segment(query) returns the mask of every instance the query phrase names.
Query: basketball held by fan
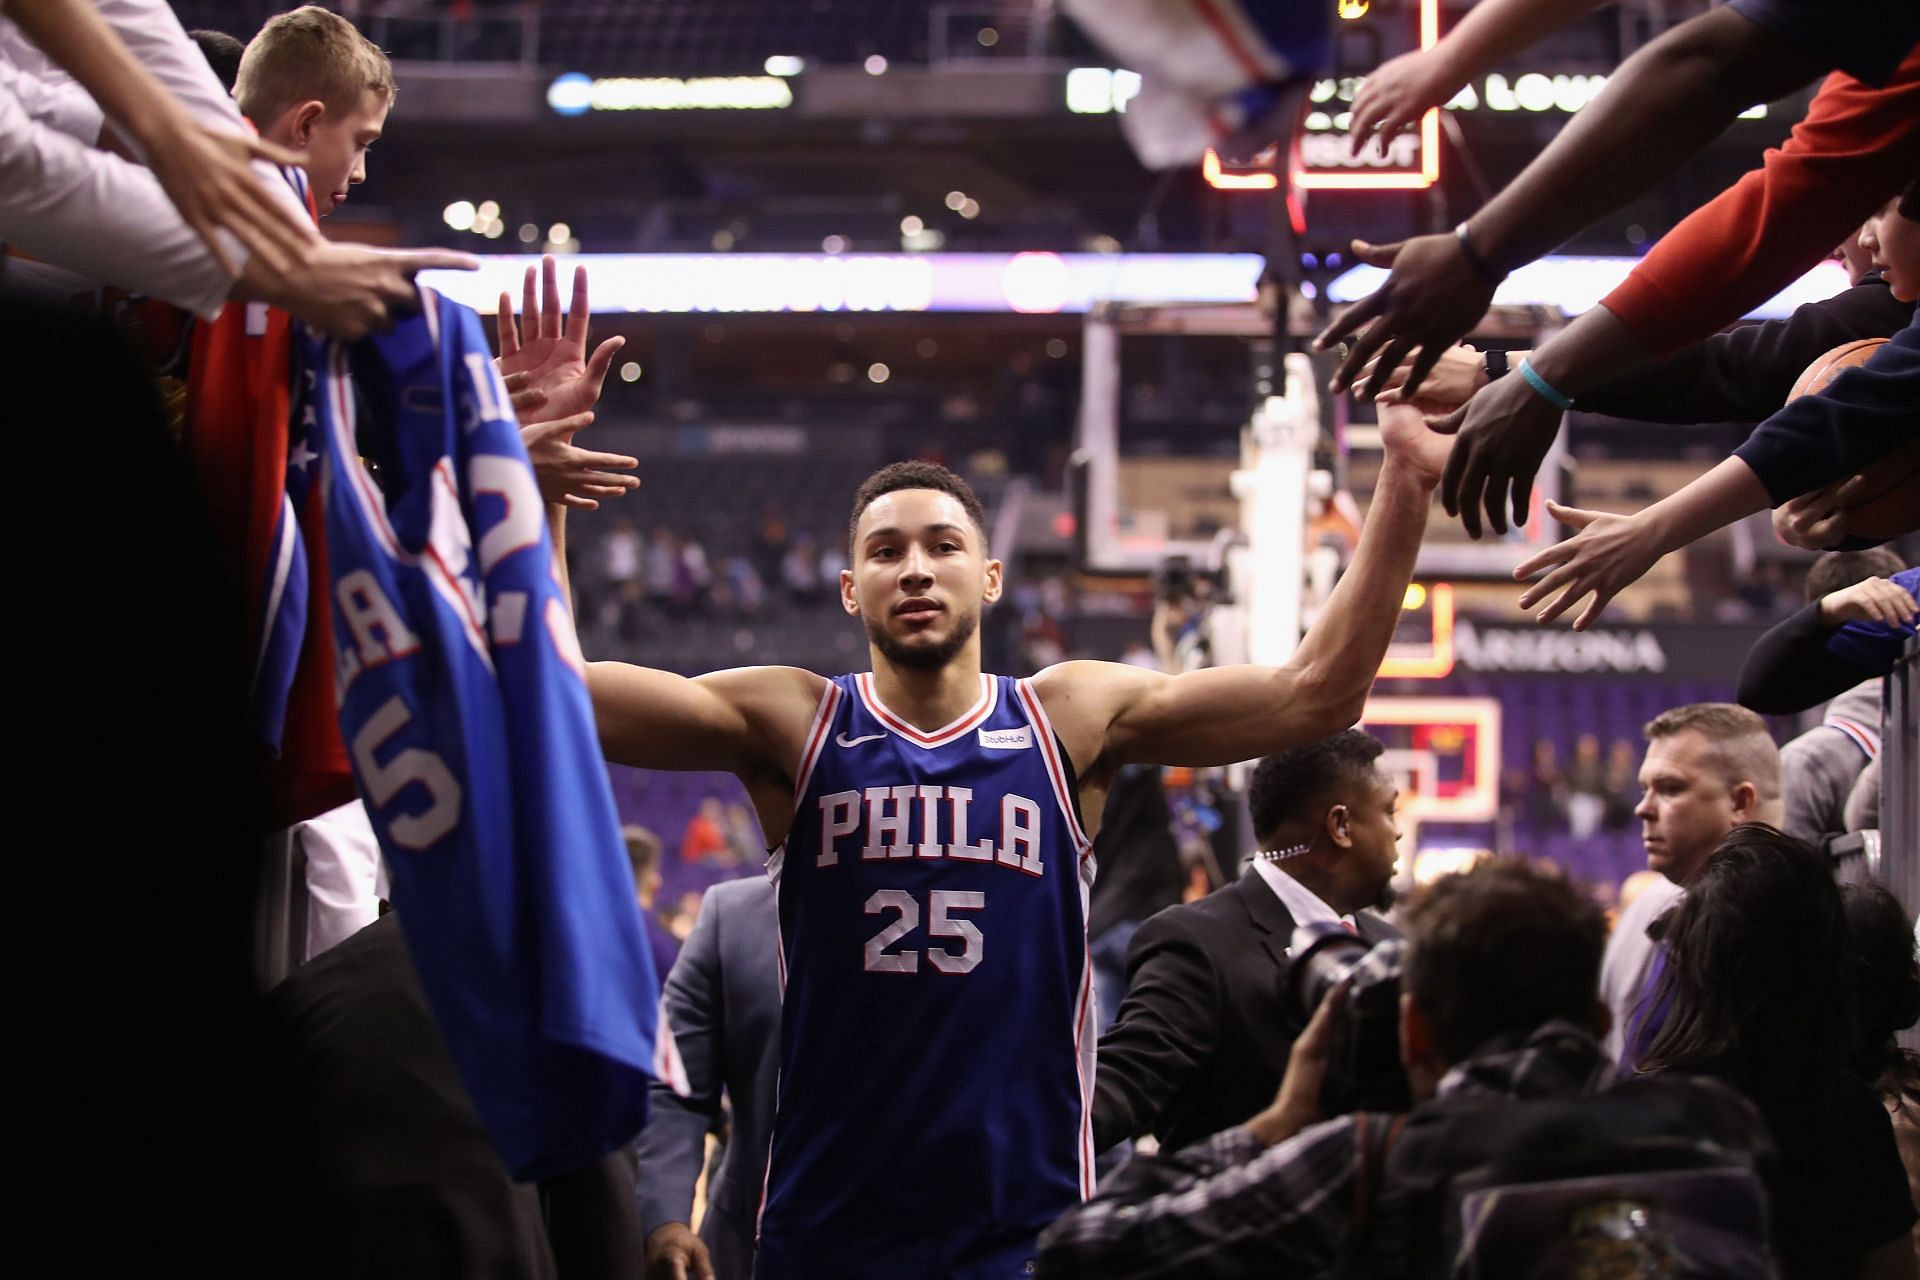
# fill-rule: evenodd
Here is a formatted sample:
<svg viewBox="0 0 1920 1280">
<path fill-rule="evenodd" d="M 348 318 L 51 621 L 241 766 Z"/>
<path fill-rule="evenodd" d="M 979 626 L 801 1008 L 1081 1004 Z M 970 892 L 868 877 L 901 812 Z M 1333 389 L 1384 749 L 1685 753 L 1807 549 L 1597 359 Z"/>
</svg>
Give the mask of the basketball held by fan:
<svg viewBox="0 0 1920 1280">
<path fill-rule="evenodd" d="M 1913 441 L 1872 463 L 1855 478 L 1857 491 L 1844 502 L 1847 534 L 1882 541 L 1920 528 L 1920 434 Z M 1789 400 L 1805 395 L 1822 393 L 1844 370 L 1865 363 L 1886 342 L 1885 338 L 1868 338 L 1842 344 L 1816 358 L 1797 379 L 1789 393 Z"/>
</svg>

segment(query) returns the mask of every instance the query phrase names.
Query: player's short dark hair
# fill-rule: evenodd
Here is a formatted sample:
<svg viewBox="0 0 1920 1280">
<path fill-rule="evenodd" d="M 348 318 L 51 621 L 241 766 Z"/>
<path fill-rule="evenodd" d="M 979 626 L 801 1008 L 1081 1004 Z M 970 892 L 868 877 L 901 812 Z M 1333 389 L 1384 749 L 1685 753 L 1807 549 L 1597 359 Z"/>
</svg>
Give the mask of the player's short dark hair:
<svg viewBox="0 0 1920 1280">
<path fill-rule="evenodd" d="M 1256 765 L 1249 788 L 1249 803 L 1255 837 L 1263 840 L 1287 823 L 1317 819 L 1326 807 L 1354 793 L 1370 779 L 1375 762 L 1385 750 L 1383 744 L 1360 729 L 1350 729 L 1308 745 L 1269 754 Z"/>
<path fill-rule="evenodd" d="M 1419 890 L 1406 907 L 1402 923 L 1408 942 L 1402 988 L 1431 1023 L 1439 1052 L 1452 1064 L 1466 1060 L 1498 1037 L 1523 1038 L 1541 1025 L 1557 1019 L 1592 1028 L 1607 927 L 1600 905 L 1557 868 L 1512 856 L 1483 859 L 1465 872 L 1444 876 Z"/>
<path fill-rule="evenodd" d="M 908 489 L 926 489 L 947 493 L 959 502 L 979 534 L 984 549 L 987 534 L 984 508 L 966 481 L 942 465 L 927 460 L 908 460 L 889 464 L 872 473 L 858 488 L 853 502 L 848 529 L 850 548 L 856 544 L 858 523 L 868 506 L 885 494 Z"/>
<path fill-rule="evenodd" d="M 234 87 L 245 48 L 244 43 L 230 34 L 208 29 L 195 29 L 188 33 L 224 88 L 231 94 Z"/>
<path fill-rule="evenodd" d="M 1830 552 L 1820 556 L 1808 570 L 1804 590 L 1805 600 L 1810 603 L 1871 578 L 1888 577 L 1903 571 L 1907 567 L 1898 554 L 1884 546 L 1857 551 Z"/>
</svg>

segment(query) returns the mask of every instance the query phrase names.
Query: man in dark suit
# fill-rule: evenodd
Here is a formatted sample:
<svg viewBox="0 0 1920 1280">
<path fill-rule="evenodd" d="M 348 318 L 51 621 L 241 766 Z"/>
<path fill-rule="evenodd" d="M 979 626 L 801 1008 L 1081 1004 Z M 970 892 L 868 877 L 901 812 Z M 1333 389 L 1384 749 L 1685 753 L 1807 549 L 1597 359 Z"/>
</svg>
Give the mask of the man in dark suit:
<svg viewBox="0 0 1920 1280">
<path fill-rule="evenodd" d="M 754 1265 L 755 1223 L 764 1181 L 775 1101 L 781 1000 L 776 961 L 778 924 L 774 887 L 763 875 L 718 884 L 706 892 L 697 921 L 665 983 L 664 1004 L 686 1074 L 688 1094 L 684 1099 L 665 1086 L 652 1091 L 650 1119 L 637 1142 L 637 1199 L 645 1237 L 648 1280 L 750 1280 Z M 706 1211 L 697 1238 L 690 1228 L 694 1189 L 704 1161 L 705 1138 L 720 1114 L 723 1089 L 732 1109 L 731 1130 L 717 1171 L 709 1182 Z"/>
<path fill-rule="evenodd" d="M 1362 731 L 1349 730 L 1317 743 L 1268 756 L 1257 765 L 1248 796 L 1261 851 L 1240 879 L 1202 900 L 1165 909 L 1141 926 L 1130 945 L 1128 993 L 1099 1045 L 1093 1121 L 1096 1151 L 1150 1131 L 1165 1149 L 1178 1149 L 1236 1124 L 1270 1103 L 1283 1077 L 1293 1041 L 1304 1025 L 1289 1008 L 1285 993 L 1292 933 L 1299 924 L 1339 920 L 1373 942 L 1400 935 L 1369 909 L 1384 906 L 1397 857 L 1396 787 L 1376 762 L 1384 747 Z"/>
</svg>

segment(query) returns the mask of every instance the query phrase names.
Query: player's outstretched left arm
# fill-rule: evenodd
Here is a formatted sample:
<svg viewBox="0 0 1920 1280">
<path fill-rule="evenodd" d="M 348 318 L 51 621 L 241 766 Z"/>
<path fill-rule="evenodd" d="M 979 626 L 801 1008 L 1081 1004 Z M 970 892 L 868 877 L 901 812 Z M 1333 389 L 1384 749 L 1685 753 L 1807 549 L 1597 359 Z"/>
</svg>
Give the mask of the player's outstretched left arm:
<svg viewBox="0 0 1920 1280">
<path fill-rule="evenodd" d="M 1355 724 L 1395 629 L 1450 441 L 1427 430 L 1421 412 L 1407 405 L 1382 405 L 1379 413 L 1387 454 L 1355 557 L 1315 624 L 1290 659 L 1279 667 L 1236 665 L 1170 675 L 1115 664 L 1066 662 L 1039 674 L 1035 682 L 1074 756 L 1101 771 L 1136 762 L 1192 766 L 1224 765 L 1314 741 Z"/>
</svg>

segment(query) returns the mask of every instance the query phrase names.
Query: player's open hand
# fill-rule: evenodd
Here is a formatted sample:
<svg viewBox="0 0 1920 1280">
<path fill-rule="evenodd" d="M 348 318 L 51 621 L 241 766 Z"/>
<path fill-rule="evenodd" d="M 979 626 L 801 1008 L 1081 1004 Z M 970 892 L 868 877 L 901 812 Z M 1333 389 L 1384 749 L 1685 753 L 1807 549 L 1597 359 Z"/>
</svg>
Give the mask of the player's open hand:
<svg viewBox="0 0 1920 1280">
<path fill-rule="evenodd" d="M 217 237 L 216 229 L 230 232 L 271 271 L 286 273 L 319 239 L 312 227 L 298 224 L 287 207 L 269 192 L 249 162 L 257 157 L 281 164 L 304 164 L 307 157 L 248 134 L 211 129 L 193 122 L 181 112 L 176 123 L 155 132 L 149 140 L 147 156 L 151 170 L 186 223 L 200 236 L 223 269 L 234 276 L 241 272 Z"/>
<path fill-rule="evenodd" d="M 1393 57 L 1365 77 L 1354 100 L 1349 129 L 1350 144 L 1356 155 L 1376 139 L 1381 145 L 1414 126 L 1428 109 L 1441 105 L 1455 94 L 1464 82 L 1451 75 L 1433 51 L 1419 50 Z"/>
<path fill-rule="evenodd" d="M 1389 268 L 1389 275 L 1378 290 L 1351 306 L 1314 339 L 1318 351 L 1351 338 L 1345 358 L 1331 380 L 1330 389 L 1337 393 L 1355 384 L 1358 371 L 1373 361 L 1374 371 L 1357 393 L 1371 400 L 1386 387 L 1389 376 L 1411 357 L 1413 361 L 1403 381 L 1406 393 L 1416 392 L 1439 359 L 1483 317 L 1495 291 L 1472 267 L 1456 237 L 1436 233 L 1380 247 L 1353 240 L 1353 253 L 1367 264 Z"/>
<path fill-rule="evenodd" d="M 1384 389 L 1377 398 L 1378 403 L 1409 403 L 1428 415 L 1441 416 L 1450 414 L 1459 408 L 1488 382 L 1484 362 L 1479 352 L 1462 343 L 1446 350 L 1416 392 L 1407 392 L 1406 381 L 1412 367 L 1412 360 L 1404 360 L 1399 368 L 1390 372 Z M 1377 368 L 1377 357 L 1359 371 L 1357 378 L 1362 381 L 1369 380 Z"/>
<path fill-rule="evenodd" d="M 522 427 L 520 432 L 544 500 L 550 504 L 585 510 L 596 510 L 600 499 L 623 496 L 640 485 L 639 477 L 620 473 L 636 470 L 639 462 L 635 458 L 580 449 L 572 443 L 574 434 L 594 421 L 591 410 Z"/>
<path fill-rule="evenodd" d="M 645 1280 L 713 1280 L 714 1274 L 707 1247 L 686 1223 L 664 1223 L 650 1233 L 645 1242 Z"/>
<path fill-rule="evenodd" d="M 522 416 L 522 425 L 569 417 L 589 410 L 598 402 L 611 361 L 626 340 L 617 336 L 605 340 L 588 357 L 586 348 L 591 315 L 585 266 L 575 268 L 571 309 L 563 320 L 557 281 L 557 263 L 551 254 L 542 260 L 542 299 L 536 308 L 535 270 L 530 267 L 525 272 L 521 321 L 516 322 L 509 293 L 501 293 L 496 314 L 500 372 L 508 379 L 525 372 L 525 389 L 541 393 L 534 417 Z"/>
<path fill-rule="evenodd" d="M 1920 604 L 1904 587 L 1888 578 L 1870 578 L 1822 597 L 1817 608 L 1823 626 L 1838 627 L 1854 621 L 1897 628 L 1914 625 Z"/>
<path fill-rule="evenodd" d="M 1410 405 L 1381 403 L 1377 408 L 1383 447 L 1389 459 L 1410 467 L 1430 490 L 1439 484 L 1454 444 L 1451 437 L 1437 433 L 1428 426 L 1425 415 Z"/>
<path fill-rule="evenodd" d="M 1510 375 L 1477 391 L 1466 404 L 1432 426 L 1435 431 L 1459 436 L 1441 484 L 1441 501 L 1448 515 L 1458 516 L 1471 539 L 1481 537 L 1481 511 L 1495 535 L 1507 532 L 1509 503 L 1515 526 L 1528 522 L 1534 481 L 1559 430 L 1562 413 L 1543 399 L 1518 375 Z"/>
<path fill-rule="evenodd" d="M 1537 623 L 1550 623 L 1589 593 L 1594 597 L 1573 623 L 1574 631 L 1584 631 L 1618 592 L 1643 576 L 1662 555 L 1657 532 L 1641 515 L 1623 516 L 1572 508 L 1548 501 L 1548 513 L 1562 523 L 1580 530 L 1575 536 L 1542 550 L 1515 568 L 1513 577 L 1522 581 L 1544 570 L 1550 570 L 1523 593 L 1518 604 L 1525 611 L 1559 590 L 1559 595 L 1536 615 Z"/>
</svg>

